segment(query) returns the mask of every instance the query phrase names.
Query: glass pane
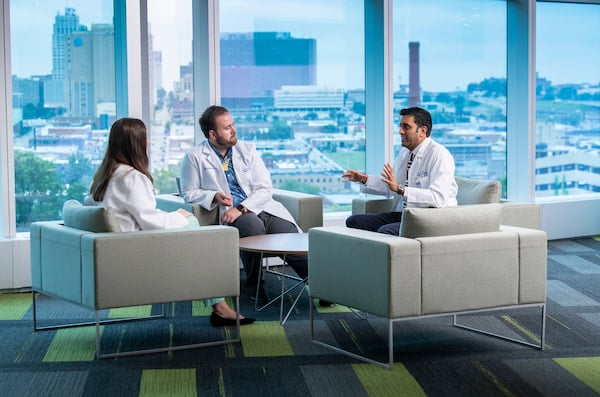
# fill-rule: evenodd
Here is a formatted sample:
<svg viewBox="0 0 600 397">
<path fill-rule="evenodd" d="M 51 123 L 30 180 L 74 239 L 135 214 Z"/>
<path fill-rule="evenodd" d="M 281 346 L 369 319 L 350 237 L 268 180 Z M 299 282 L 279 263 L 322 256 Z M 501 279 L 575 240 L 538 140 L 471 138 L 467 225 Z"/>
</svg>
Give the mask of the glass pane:
<svg viewBox="0 0 600 397">
<path fill-rule="evenodd" d="M 600 33 L 600 5 L 545 3 L 537 2 L 536 57 L 537 72 L 536 91 L 536 197 L 543 197 L 586 194 L 600 191 L 600 137 Z"/>
<path fill-rule="evenodd" d="M 418 2 L 403 0 L 394 0 L 394 119 L 395 123 L 394 152 L 398 153 L 401 146 L 398 123 L 400 108 L 418 105 L 430 111 L 433 119 L 432 138 L 446 146 L 454 156 L 456 167 L 456 175 L 478 179 L 500 179 L 506 191 L 506 20 L 506 5 L 504 1 L 454 0 L 423 0 Z"/>
<path fill-rule="evenodd" d="M 165 1 L 161 0 L 148 0 L 148 12 L 150 91 L 150 101 L 152 122 L 149 128 L 151 139 L 151 169 L 153 174 L 155 191 L 159 193 L 169 193 L 178 192 L 175 179 L 179 172 L 179 163 L 183 155 L 194 145 L 194 122 L 192 56 L 192 0 Z"/>
<path fill-rule="evenodd" d="M 66 8 L 64 1 L 46 1 L 33 3 L 26 0 L 11 0 L 11 57 L 13 98 L 16 217 L 18 231 L 28 230 L 31 221 L 59 219 L 63 202 L 71 198 L 83 201 L 96 168 L 103 156 L 110 126 L 116 115 L 113 0 L 93 1 L 71 0 Z"/>
<path fill-rule="evenodd" d="M 346 167 L 365 169 L 364 144 L 365 106 L 364 83 L 364 13 L 362 1 L 332 1 L 308 0 L 283 2 L 274 0 L 222 0 L 220 4 L 221 86 L 222 104 L 232 112 L 240 139 L 254 141 L 269 169 L 274 187 L 323 195 L 326 211 L 349 210 L 355 183 L 341 183 L 340 178 Z"/>
</svg>

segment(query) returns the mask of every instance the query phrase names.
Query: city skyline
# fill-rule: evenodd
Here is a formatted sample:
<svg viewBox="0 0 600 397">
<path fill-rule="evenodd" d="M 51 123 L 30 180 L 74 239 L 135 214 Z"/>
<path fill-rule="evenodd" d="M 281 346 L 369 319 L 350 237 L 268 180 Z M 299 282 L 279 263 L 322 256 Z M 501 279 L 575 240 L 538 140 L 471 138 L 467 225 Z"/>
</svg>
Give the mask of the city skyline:
<svg viewBox="0 0 600 397">
<path fill-rule="evenodd" d="M 504 23 L 503 18 L 497 18 L 498 6 L 505 7 L 501 1 L 483 9 L 471 0 L 453 0 L 453 13 L 448 14 L 446 7 L 432 7 L 440 2 L 411 5 L 409 15 L 401 2 L 395 2 L 395 24 L 400 26 L 394 34 L 396 40 L 421 42 L 421 87 L 427 91 L 454 91 L 457 86 L 464 90 L 468 84 L 489 77 L 504 77 L 505 67 L 503 62 L 495 61 L 495 56 L 505 59 L 501 43 L 489 42 L 490 37 L 480 38 L 468 31 L 485 26 L 485 32 L 496 29 L 493 24 Z M 362 2 L 335 1 L 324 3 L 313 0 L 304 2 L 301 7 L 283 11 L 275 0 L 266 0 L 265 7 L 255 7 L 251 1 L 224 0 L 220 2 L 221 32 L 286 31 L 299 38 L 314 37 L 317 41 L 317 84 L 334 88 L 339 87 L 347 89 L 359 88 L 364 85 L 360 77 L 364 74 L 362 47 L 354 44 L 362 41 Z M 599 45 L 593 39 L 600 36 L 600 15 L 589 11 L 590 4 L 571 7 L 568 14 L 561 12 L 561 4 L 538 4 L 538 20 L 545 22 L 538 25 L 537 37 L 550 45 L 537 45 L 538 74 L 555 84 L 578 83 L 600 84 L 600 77 L 593 65 L 600 63 L 600 51 L 577 51 L 576 45 L 588 49 Z M 88 2 L 81 0 L 67 0 L 59 4 L 38 0 L 33 2 L 22 0 L 12 0 L 11 7 L 12 33 L 12 74 L 21 77 L 51 74 L 51 37 L 53 19 L 57 12 L 64 13 L 64 7 L 74 7 L 82 24 L 90 28 L 92 23 L 112 23 L 112 1 Z M 187 65 L 191 60 L 191 40 L 181 40 L 181 36 L 191 38 L 191 17 L 180 7 L 151 0 L 148 7 L 150 20 L 158 15 L 162 18 L 189 18 L 190 22 L 165 26 L 156 23 L 151 25 L 155 50 L 163 52 L 164 85 L 170 90 L 180 65 Z M 394 87 L 408 82 L 407 71 L 408 48 L 400 49 L 395 46 Z M 427 15 L 429 22 L 421 28 L 419 24 L 411 24 L 412 15 Z M 354 24 L 353 35 L 341 42 L 333 31 L 347 32 Z M 447 42 L 460 42 L 462 50 L 457 51 Z M 408 15 L 407 26 L 402 21 L 403 15 Z M 569 26 L 568 30 L 555 28 L 557 26 Z M 334 12 L 344 10 L 343 16 Z M 590 35 L 590 29 L 599 31 Z M 449 72 L 453 79 L 447 78 Z"/>
</svg>

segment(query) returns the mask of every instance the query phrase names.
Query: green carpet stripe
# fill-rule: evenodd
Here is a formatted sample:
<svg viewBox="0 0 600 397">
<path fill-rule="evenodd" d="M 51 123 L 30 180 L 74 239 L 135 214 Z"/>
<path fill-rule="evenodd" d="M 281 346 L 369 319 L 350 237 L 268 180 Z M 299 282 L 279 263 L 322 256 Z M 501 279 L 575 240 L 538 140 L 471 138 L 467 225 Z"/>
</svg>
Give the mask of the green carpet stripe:
<svg viewBox="0 0 600 397">
<path fill-rule="evenodd" d="M 236 350 L 235 345 L 230 343 L 231 344 L 226 344 L 224 345 L 225 349 L 225 354 L 227 358 L 235 358 L 236 356 Z M 236 332 L 234 331 L 232 332 L 233 327 L 223 327 L 224 335 L 225 333 L 224 338 L 227 339 L 232 339 L 233 337 L 233 332 Z"/>
<path fill-rule="evenodd" d="M 241 338 L 244 357 L 281 356 L 290 356 L 294 355 L 291 345 L 284 330 L 279 321 L 263 321 L 241 327 Z"/>
<path fill-rule="evenodd" d="M 426 396 L 424 391 L 416 380 L 408 371 L 404 365 L 400 363 L 395 363 L 393 369 L 390 370 L 370 364 L 352 364 L 353 369 L 368 395 L 373 397 L 382 396 Z"/>
<path fill-rule="evenodd" d="M 474 361 L 473 364 L 498 390 L 500 390 L 502 395 L 509 397 L 516 397 L 497 377 L 491 370 L 486 367 L 479 361 Z"/>
<path fill-rule="evenodd" d="M 118 308 L 110 309 L 108 316 L 110 318 L 119 318 L 140 317 L 151 316 L 152 305 L 143 305 L 141 306 L 137 306 Z"/>
<path fill-rule="evenodd" d="M 510 324 L 517 329 L 523 334 L 527 336 L 534 343 L 541 344 L 541 339 L 539 335 L 534 332 L 528 329 L 517 321 L 517 320 L 512 317 L 508 315 L 502 315 L 503 320 Z M 547 342 L 543 348 L 553 348 Z"/>
<path fill-rule="evenodd" d="M 28 293 L 22 293 L 10 294 L 0 294 L 0 320 L 21 320 L 25 314 L 30 308 L 32 304 L 32 296 Z"/>
<path fill-rule="evenodd" d="M 192 368 L 190 369 L 149 369 L 143 370 L 140 382 L 140 389 L 139 396 L 197 396 L 196 373 L 196 369 Z"/>
<path fill-rule="evenodd" d="M 600 394 L 600 357 L 575 357 L 571 358 L 556 358 L 553 360 L 591 388 L 596 392 Z"/>
<path fill-rule="evenodd" d="M 192 316 L 209 316 L 212 312 L 212 307 L 205 305 L 205 300 L 196 300 L 192 301 Z M 230 296 L 224 299 L 228 303 L 229 307 L 234 308 L 233 300 Z"/>
<path fill-rule="evenodd" d="M 209 316 L 212 312 L 212 307 L 207 307 L 204 302 L 204 300 L 195 300 L 193 301 L 192 302 L 192 316 Z"/>
<path fill-rule="evenodd" d="M 43 359 L 43 362 L 59 362 L 82 361 L 94 361 L 96 350 L 96 342 L 95 338 L 96 332 L 95 326 L 89 326 L 87 327 L 81 327 L 65 329 L 61 329 L 57 331 Z"/>
</svg>

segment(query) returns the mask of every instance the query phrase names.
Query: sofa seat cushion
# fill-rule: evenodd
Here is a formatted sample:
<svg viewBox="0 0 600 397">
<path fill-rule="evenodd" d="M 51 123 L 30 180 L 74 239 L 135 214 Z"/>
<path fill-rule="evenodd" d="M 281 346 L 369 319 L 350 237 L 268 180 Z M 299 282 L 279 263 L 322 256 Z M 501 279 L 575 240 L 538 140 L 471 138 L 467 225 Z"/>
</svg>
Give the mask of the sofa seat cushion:
<svg viewBox="0 0 600 397">
<path fill-rule="evenodd" d="M 84 206 L 76 200 L 69 200 L 64 203 L 62 213 L 65 226 L 87 231 L 98 233 L 103 232 L 121 232 L 120 227 L 111 209 L 97 206 Z"/>
<path fill-rule="evenodd" d="M 479 205 L 468 205 L 455 207 L 439 208 L 408 208 L 404 209 L 401 220 L 400 233 L 400 237 L 413 238 L 467 234 L 498 231 L 500 226 L 500 221 L 502 209 L 502 204 L 481 204 Z"/>
</svg>

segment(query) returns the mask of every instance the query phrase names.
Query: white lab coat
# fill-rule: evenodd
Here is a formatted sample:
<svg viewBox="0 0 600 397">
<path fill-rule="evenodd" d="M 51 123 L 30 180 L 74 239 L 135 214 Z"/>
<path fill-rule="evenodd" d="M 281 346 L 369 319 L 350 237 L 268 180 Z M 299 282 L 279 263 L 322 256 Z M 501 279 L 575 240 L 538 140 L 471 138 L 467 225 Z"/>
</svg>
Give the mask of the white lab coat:
<svg viewBox="0 0 600 397">
<path fill-rule="evenodd" d="M 130 166 L 122 164 L 115 170 L 109 181 L 103 200 L 95 205 L 111 208 L 120 227 L 122 232 L 144 230 L 183 228 L 189 225 L 187 218 L 177 212 L 166 212 L 156 208 L 156 202 L 152 184 L 148 177 Z"/>
<path fill-rule="evenodd" d="M 238 141 L 236 145 L 232 147 L 232 162 L 238 183 L 247 196 L 241 204 L 252 212 L 258 214 L 263 211 L 286 220 L 298 226 L 290 213 L 283 205 L 272 198 L 273 188 L 269 173 L 263 161 L 254 144 L 242 141 Z M 185 201 L 191 203 L 196 203 L 208 210 L 213 210 L 218 204 L 212 200 L 218 191 L 231 194 L 225 173 L 222 168 L 220 159 L 210 145 L 209 141 L 205 140 L 185 154 L 181 162 L 180 171 L 181 192 Z M 219 219 L 221 216 L 225 209 L 220 207 Z"/>
<path fill-rule="evenodd" d="M 392 211 L 403 211 L 403 201 L 407 200 L 407 207 L 434 207 L 439 208 L 457 206 L 456 194 L 458 189 L 454 176 L 455 166 L 453 157 L 445 147 L 430 138 L 426 138 L 415 150 L 415 155 L 408 176 L 408 185 L 405 189 L 404 196 L 390 190 L 380 177 L 368 175 L 366 184 L 360 187 L 362 192 L 390 197 L 394 198 Z M 408 149 L 402 148 L 396 161 L 394 167 L 396 178 L 401 187 L 405 186 L 406 176 L 406 169 L 410 153 Z"/>
</svg>

